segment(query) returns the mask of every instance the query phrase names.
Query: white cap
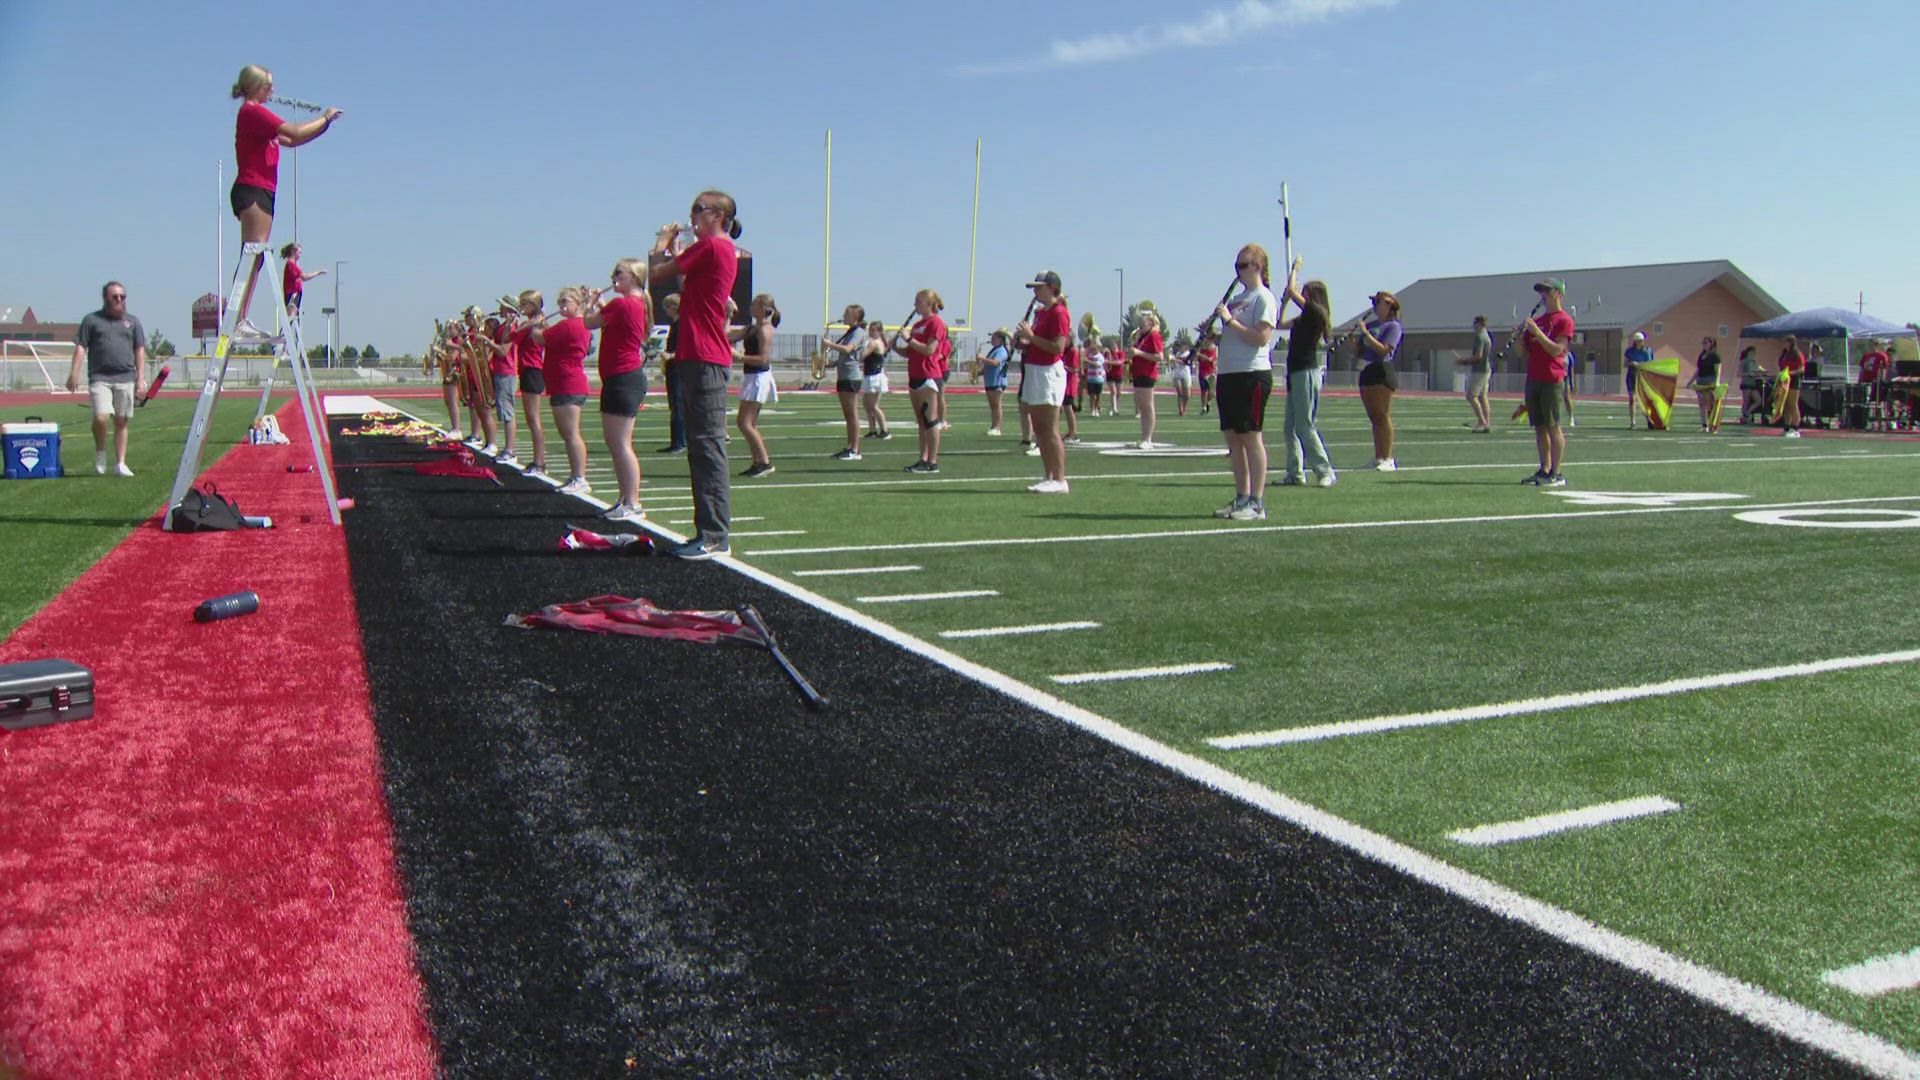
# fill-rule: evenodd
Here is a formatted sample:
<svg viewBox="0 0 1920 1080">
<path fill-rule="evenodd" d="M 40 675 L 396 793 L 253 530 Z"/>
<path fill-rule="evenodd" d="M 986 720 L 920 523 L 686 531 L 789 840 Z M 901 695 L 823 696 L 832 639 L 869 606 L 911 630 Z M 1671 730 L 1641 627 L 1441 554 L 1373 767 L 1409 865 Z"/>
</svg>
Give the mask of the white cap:
<svg viewBox="0 0 1920 1080">
<path fill-rule="evenodd" d="M 1637 342 L 1646 340 L 1646 335 L 1641 332 L 1636 332 L 1631 339 Z"/>
</svg>

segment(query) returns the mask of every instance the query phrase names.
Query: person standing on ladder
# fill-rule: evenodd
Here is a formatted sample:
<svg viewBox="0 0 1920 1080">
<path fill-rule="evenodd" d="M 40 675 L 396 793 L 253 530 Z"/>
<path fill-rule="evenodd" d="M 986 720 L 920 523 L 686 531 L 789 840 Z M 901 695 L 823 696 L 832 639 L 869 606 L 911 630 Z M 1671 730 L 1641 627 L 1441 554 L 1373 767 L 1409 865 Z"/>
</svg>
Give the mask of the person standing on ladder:
<svg viewBox="0 0 1920 1080">
<path fill-rule="evenodd" d="M 318 118 L 298 124 L 283 120 L 265 105 L 273 91 L 273 75 L 257 64 L 243 67 L 229 94 L 242 102 L 237 114 L 235 143 L 238 172 L 230 193 L 230 204 L 240 226 L 244 256 L 246 244 L 264 244 L 269 240 L 273 222 L 280 148 L 302 146 L 323 134 L 342 113 L 330 107 Z M 236 337 L 266 338 L 247 319 L 255 284 L 265 252 L 259 252 L 248 270 L 248 283 L 237 314 Z"/>
</svg>

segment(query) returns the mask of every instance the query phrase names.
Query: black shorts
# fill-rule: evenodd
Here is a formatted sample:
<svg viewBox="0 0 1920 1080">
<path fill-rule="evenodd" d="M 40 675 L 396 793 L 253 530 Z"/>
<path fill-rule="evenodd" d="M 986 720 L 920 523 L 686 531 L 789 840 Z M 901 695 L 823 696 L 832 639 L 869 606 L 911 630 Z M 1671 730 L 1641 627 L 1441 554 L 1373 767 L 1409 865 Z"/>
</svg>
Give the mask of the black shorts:
<svg viewBox="0 0 1920 1080">
<path fill-rule="evenodd" d="M 836 392 L 840 394 L 856 394 L 862 391 L 863 385 L 863 379 L 846 379 L 842 378 L 836 380 Z"/>
<path fill-rule="evenodd" d="M 519 390 L 521 394 L 536 395 L 546 395 L 546 386 L 543 369 L 528 368 L 521 371 L 519 375 Z"/>
<path fill-rule="evenodd" d="M 624 417 L 636 417 L 648 389 L 645 369 L 636 369 L 603 379 L 600 402 L 602 414 Z"/>
<path fill-rule="evenodd" d="M 585 394 L 559 394 L 557 395 L 549 395 L 550 404 L 554 407 L 583 407 L 589 395 Z"/>
<path fill-rule="evenodd" d="M 1224 432 L 1245 433 L 1257 433 L 1263 430 L 1265 409 L 1273 391 L 1273 373 L 1268 370 L 1239 373 L 1223 373 L 1218 376 L 1219 386 L 1216 398 L 1220 429 Z"/>
<path fill-rule="evenodd" d="M 931 384 L 936 391 L 940 389 L 940 385 L 936 377 L 922 377 L 915 379 L 909 379 L 909 390 L 918 390 Z"/>
<path fill-rule="evenodd" d="M 1363 367 L 1359 374 L 1358 385 L 1362 387 L 1371 386 L 1384 386 L 1396 392 L 1399 388 L 1397 373 L 1392 364 L 1380 361 L 1374 361 Z"/>
<path fill-rule="evenodd" d="M 1198 384 L 1203 392 L 1212 392 L 1214 388 L 1214 380 L 1215 376 L 1209 375 L 1198 376 Z"/>
<path fill-rule="evenodd" d="M 246 185 L 235 182 L 230 189 L 230 205 L 236 218 L 240 217 L 243 211 L 251 207 L 260 207 L 271 217 L 275 211 L 275 191 L 252 185 Z"/>
<path fill-rule="evenodd" d="M 1153 377 L 1133 376 L 1131 380 L 1132 387 L 1136 389 L 1153 389 L 1157 384 L 1157 378 Z"/>
</svg>

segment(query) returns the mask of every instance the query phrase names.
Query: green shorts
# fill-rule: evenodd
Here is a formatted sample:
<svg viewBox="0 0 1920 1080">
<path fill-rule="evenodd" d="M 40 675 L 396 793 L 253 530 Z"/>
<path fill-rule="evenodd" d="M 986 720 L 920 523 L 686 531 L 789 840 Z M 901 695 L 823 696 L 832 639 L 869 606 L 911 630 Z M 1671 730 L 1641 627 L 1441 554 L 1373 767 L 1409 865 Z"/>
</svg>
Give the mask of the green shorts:
<svg viewBox="0 0 1920 1080">
<path fill-rule="evenodd" d="M 1563 426 L 1566 411 L 1566 401 L 1563 382 L 1527 380 L 1524 399 L 1529 415 L 1529 422 L 1534 428 Z"/>
</svg>

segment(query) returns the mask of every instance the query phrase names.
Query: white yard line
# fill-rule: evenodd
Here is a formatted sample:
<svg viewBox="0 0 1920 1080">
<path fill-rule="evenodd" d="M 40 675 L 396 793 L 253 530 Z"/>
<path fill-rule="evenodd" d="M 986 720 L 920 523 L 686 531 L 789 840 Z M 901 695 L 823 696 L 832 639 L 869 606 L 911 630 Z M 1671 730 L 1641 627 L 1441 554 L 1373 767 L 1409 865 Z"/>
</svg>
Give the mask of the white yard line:
<svg viewBox="0 0 1920 1080">
<path fill-rule="evenodd" d="M 894 594 L 856 597 L 856 603 L 902 603 L 935 600 L 992 597 L 1002 595 L 996 590 L 959 590 L 957 591 L 908 594 Z"/>
<path fill-rule="evenodd" d="M 923 570 L 920 565 L 895 565 L 831 569 L 823 569 L 793 572 L 795 577 L 860 575 L 882 573 L 913 572 Z"/>
<path fill-rule="evenodd" d="M 1863 996 L 1874 996 L 1890 992 L 1920 988 L 1920 947 L 1905 954 L 1893 954 L 1874 958 L 1846 968 L 1827 972 L 1822 977 L 1823 982 Z"/>
<path fill-rule="evenodd" d="M 1920 649 L 1840 658 L 1665 681 L 1657 683 L 1535 698 L 1494 704 L 1390 716 L 1212 738 L 1205 741 L 1216 749 L 1231 750 L 1308 742 L 1346 736 L 1549 712 L 1856 669 L 1920 661 Z"/>
<path fill-rule="evenodd" d="M 1126 541 L 1205 536 L 1236 536 L 1283 533 L 1580 519 L 1645 514 L 1738 510 L 1743 511 L 1791 509 L 1838 505 L 1853 505 L 1920 500 L 1920 495 L 1839 499 L 1755 505 L 1730 502 L 1682 506 L 1594 510 L 1566 510 L 1542 513 L 1315 523 L 1294 525 L 1228 526 L 1194 529 L 1106 534 L 992 538 L 973 540 L 909 542 L 897 544 L 772 549 L 753 552 L 754 557 L 949 549 L 1104 541 Z"/>
<path fill-rule="evenodd" d="M 1050 676 L 1053 682 L 1065 685 L 1074 685 L 1101 682 L 1140 679 L 1233 670 L 1233 665 L 1222 662 L 1200 662 L 1194 663 L 1098 672 L 1088 672 Z"/>
<path fill-rule="evenodd" d="M 741 517 L 731 517 L 730 523 L 761 521 L 765 521 L 764 517 L 750 516 L 745 516 Z M 667 524 L 674 525 L 686 525 L 695 523 L 693 519 L 675 519 L 667 521 Z"/>
<path fill-rule="evenodd" d="M 1057 623 L 994 627 L 963 630 L 943 631 L 938 636 L 949 639 L 968 639 L 1001 636 L 1023 635 L 1074 630 L 1100 629 L 1101 623 L 1089 621 L 1074 621 Z M 818 572 L 797 572 L 796 576 Z"/>
<path fill-rule="evenodd" d="M 1680 805 L 1657 795 L 1598 805 L 1519 820 L 1459 830 L 1448 834 L 1449 838 L 1463 844 L 1486 846 L 1536 838 L 1572 829 L 1589 827 L 1680 810 Z"/>
<path fill-rule="evenodd" d="M 789 536 L 805 535 L 807 530 L 760 530 L 756 531 L 729 531 L 729 538 L 756 537 Z"/>
</svg>

